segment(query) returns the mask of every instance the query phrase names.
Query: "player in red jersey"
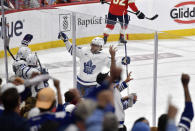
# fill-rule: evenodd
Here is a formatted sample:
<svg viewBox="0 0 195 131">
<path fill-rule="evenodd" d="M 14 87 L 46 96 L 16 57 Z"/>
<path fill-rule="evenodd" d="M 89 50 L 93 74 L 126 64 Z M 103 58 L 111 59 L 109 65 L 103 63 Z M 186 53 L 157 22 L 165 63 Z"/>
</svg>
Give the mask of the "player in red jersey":
<svg viewBox="0 0 195 131">
<path fill-rule="evenodd" d="M 127 12 L 127 8 L 130 7 L 136 14 L 139 19 L 144 19 L 145 17 L 145 15 L 141 12 L 138 9 L 135 4 L 135 0 L 112 0 L 110 6 L 109 10 L 107 23 L 106 27 L 104 31 L 104 44 L 106 44 L 109 33 L 113 30 L 117 20 L 118 19 L 120 23 L 121 27 L 119 42 L 121 43 L 125 43 L 127 42 L 124 37 L 125 31 L 127 28 L 129 21 Z M 104 0 L 101 0 L 102 3 L 104 3 Z M 123 21 L 124 19 L 124 23 L 123 25 Z"/>
</svg>

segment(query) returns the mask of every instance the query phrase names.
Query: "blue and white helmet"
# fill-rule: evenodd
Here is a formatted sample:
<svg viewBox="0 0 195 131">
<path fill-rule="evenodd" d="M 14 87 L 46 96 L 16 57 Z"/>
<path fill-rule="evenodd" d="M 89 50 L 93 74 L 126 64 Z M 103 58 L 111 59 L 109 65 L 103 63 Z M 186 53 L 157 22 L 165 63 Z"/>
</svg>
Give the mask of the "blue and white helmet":
<svg viewBox="0 0 195 131">
<path fill-rule="evenodd" d="M 91 43 L 91 44 L 99 46 L 103 47 L 102 46 L 104 45 L 104 41 L 103 38 L 97 37 L 93 39 Z"/>
<path fill-rule="evenodd" d="M 18 60 L 26 60 L 27 56 L 31 53 L 31 50 L 27 47 L 22 47 L 20 48 L 19 48 L 16 58 Z"/>
<path fill-rule="evenodd" d="M 27 65 L 30 66 L 38 66 L 38 62 L 37 58 L 35 54 L 31 53 L 31 55 L 30 53 L 26 59 Z"/>
<path fill-rule="evenodd" d="M 26 34 L 23 39 L 21 43 L 23 45 L 28 46 L 28 45 L 31 41 L 33 39 L 33 35 L 29 34 Z"/>
</svg>

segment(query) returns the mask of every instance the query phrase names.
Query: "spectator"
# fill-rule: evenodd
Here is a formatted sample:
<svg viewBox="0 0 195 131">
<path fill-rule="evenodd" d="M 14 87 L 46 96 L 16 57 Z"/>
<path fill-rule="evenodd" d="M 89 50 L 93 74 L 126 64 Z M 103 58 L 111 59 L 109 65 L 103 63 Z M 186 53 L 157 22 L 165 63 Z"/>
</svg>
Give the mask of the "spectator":
<svg viewBox="0 0 195 131">
<path fill-rule="evenodd" d="M 180 120 L 179 125 L 178 124 L 179 129 L 186 130 L 184 131 L 189 130 L 190 130 L 192 119 L 193 121 L 194 115 L 194 114 L 192 102 L 188 86 L 190 80 L 190 76 L 187 74 L 182 74 L 182 75 L 181 79 L 184 91 L 185 103 L 185 107 Z"/>
<path fill-rule="evenodd" d="M 149 125 L 149 121 L 144 117 L 141 117 L 139 118 L 135 121 L 133 125 L 134 125 L 139 122 L 143 122 L 147 124 L 148 125 Z"/>
<path fill-rule="evenodd" d="M 14 8 L 13 5 L 8 1 L 10 0 L 4 0 L 3 4 L 4 2 L 4 7 L 5 11 L 8 10 L 12 10 Z M 1 6 L 1 2 L 0 5 Z M 1 8 L 3 7 L 0 7 Z"/>
<path fill-rule="evenodd" d="M 105 91 L 102 91 L 98 94 L 97 98 L 97 102 L 98 106 L 97 107 L 92 114 L 92 115 L 87 118 L 86 123 L 86 129 L 87 127 L 86 131 L 102 131 L 103 129 L 103 125 L 102 127 L 103 123 L 105 114 L 109 112 L 114 112 L 113 101 L 113 95 L 112 91 L 108 90 L 103 90 Z"/>
<path fill-rule="evenodd" d="M 2 78 L 0 78 L 0 87 L 1 89 L 2 79 Z"/>
<path fill-rule="evenodd" d="M 58 112 L 52 113 L 53 108 L 55 107 L 56 99 L 55 100 L 56 95 L 53 89 L 49 88 L 43 88 L 38 92 L 36 104 L 36 108 L 34 108 L 34 111 L 38 114 L 31 114 L 32 117 L 29 119 L 30 127 L 31 130 L 34 131 L 39 129 L 44 125 L 51 121 L 53 122 L 57 122 L 59 124 L 58 128 L 60 128 L 62 126 L 67 126 L 72 122 L 69 114 L 63 111 L 64 112 Z M 58 91 L 59 88 L 60 89 L 59 85 L 59 81 L 54 79 L 54 84 Z M 58 100 L 59 100 L 59 96 L 60 98 L 61 96 L 62 95 L 58 96 Z M 60 93 L 59 91 L 56 92 Z M 60 102 L 60 101 L 57 102 L 61 103 Z"/>
<path fill-rule="evenodd" d="M 71 3 L 71 0 L 56 0 L 55 4 L 56 3 L 57 4 L 70 3 Z"/>
<path fill-rule="evenodd" d="M 28 118 L 28 113 L 31 109 L 35 107 L 36 102 L 36 98 L 34 97 L 28 97 L 25 102 L 24 108 L 23 106 L 21 109 L 21 116 L 25 117 L 23 118 Z"/>
<path fill-rule="evenodd" d="M 51 111 L 56 108 L 56 103 L 55 96 L 56 96 L 53 90 L 52 89 L 48 87 L 50 89 L 44 90 L 41 89 L 38 93 L 41 95 L 37 95 L 37 99 L 36 104 L 36 105 L 35 108 L 31 109 L 28 114 L 28 118 L 30 118 L 38 115 L 42 112 L 49 111 Z M 53 79 L 54 85 L 57 91 L 57 99 L 58 103 L 56 111 L 59 112 L 57 111 L 62 111 L 63 109 L 62 100 L 61 95 L 60 84 L 59 80 L 55 79 Z M 39 104 L 37 104 L 38 103 L 41 103 L 39 102 L 47 103 L 49 107 L 39 107 Z M 41 92 L 46 92 L 46 95 L 48 92 L 50 96 L 51 95 L 50 99 L 49 96 L 45 96 L 45 94 Z M 46 99 L 42 99 L 43 96 Z"/>
<path fill-rule="evenodd" d="M 80 131 L 86 131 L 86 123 L 85 123 L 88 117 L 91 116 L 92 112 L 93 113 L 97 106 L 97 103 L 88 99 L 83 101 L 82 101 L 79 103 L 78 104 L 76 109 L 75 110 L 73 116 L 74 114 L 74 121 L 75 121 L 74 125 L 72 125 L 68 127 L 67 131 L 72 131 L 73 128 Z"/>
<path fill-rule="evenodd" d="M 110 113 L 112 112 L 105 114 L 103 124 L 103 131 L 118 131 L 118 122 L 117 117 L 113 114 L 115 113 Z"/>
<path fill-rule="evenodd" d="M 194 114 L 193 107 L 190 94 L 188 87 L 188 86 L 190 79 L 189 75 L 187 74 L 182 74 L 181 79 L 182 85 L 183 85 L 185 100 L 185 105 L 184 110 L 181 116 L 180 121 L 178 125 L 178 130 L 187 131 L 191 130 L 190 129 L 192 119 L 193 121 Z M 177 108 L 175 106 L 171 105 L 169 105 L 168 113 L 167 115 L 165 114 L 161 115 L 160 119 L 159 117 L 158 127 L 158 131 L 177 131 L 177 128 L 174 122 L 175 116 L 176 118 Z"/>
<path fill-rule="evenodd" d="M 166 131 L 177 131 L 177 128 L 175 124 L 175 118 L 177 113 L 177 109 L 174 105 L 170 104 L 169 104 L 167 117 L 168 119 L 166 127 Z"/>
<path fill-rule="evenodd" d="M 148 120 L 144 117 L 141 117 L 137 119 L 134 123 L 132 129 L 132 131 L 149 131 L 149 124 Z"/>
<path fill-rule="evenodd" d="M 27 121 L 21 117 L 19 115 L 20 109 L 19 111 L 20 101 L 20 96 L 18 92 L 15 88 L 10 88 L 2 92 L 1 98 L 3 105 L 5 109 L 1 115 L 0 118 L 0 130 L 3 131 L 11 131 L 15 130 L 20 131 L 28 131 L 29 129 L 29 127 Z"/>
<path fill-rule="evenodd" d="M 166 126 L 168 118 L 167 119 L 167 114 L 163 114 L 159 117 L 158 122 L 158 131 L 166 131 Z"/>
<path fill-rule="evenodd" d="M 75 106 L 73 105 L 75 97 L 74 93 L 72 93 L 74 92 L 70 90 L 64 93 L 65 100 L 65 103 L 63 105 L 63 111 L 69 111 L 67 112 L 71 111 L 70 112 L 74 109 Z"/>
<path fill-rule="evenodd" d="M 2 112 L 3 112 L 4 108 L 1 101 L 1 90 L 2 86 L 1 88 L 2 80 L 0 77 L 0 116 Z"/>
<path fill-rule="evenodd" d="M 135 123 L 135 124 L 132 129 L 132 131 L 150 131 L 150 129 L 149 125 L 144 122 L 139 122 Z"/>
</svg>

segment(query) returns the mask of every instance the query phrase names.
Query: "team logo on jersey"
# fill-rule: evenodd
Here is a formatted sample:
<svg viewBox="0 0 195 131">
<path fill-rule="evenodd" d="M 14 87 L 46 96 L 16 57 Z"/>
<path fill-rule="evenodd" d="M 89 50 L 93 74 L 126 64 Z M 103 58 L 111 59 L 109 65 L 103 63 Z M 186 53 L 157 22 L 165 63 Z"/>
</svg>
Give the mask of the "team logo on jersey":
<svg viewBox="0 0 195 131">
<path fill-rule="evenodd" d="M 94 69 L 96 68 L 96 65 L 93 65 L 92 61 L 91 60 L 85 63 L 84 64 L 84 68 L 83 72 L 85 72 L 87 74 L 92 74 Z"/>
<path fill-rule="evenodd" d="M 72 30 L 71 29 L 71 14 L 60 14 L 59 17 L 60 31 L 65 32 Z"/>
<path fill-rule="evenodd" d="M 195 1 L 186 1 L 188 2 L 183 2 L 178 4 L 171 10 L 170 15 L 172 19 L 174 19 L 175 22 L 182 24 L 190 24 L 195 23 Z"/>
</svg>

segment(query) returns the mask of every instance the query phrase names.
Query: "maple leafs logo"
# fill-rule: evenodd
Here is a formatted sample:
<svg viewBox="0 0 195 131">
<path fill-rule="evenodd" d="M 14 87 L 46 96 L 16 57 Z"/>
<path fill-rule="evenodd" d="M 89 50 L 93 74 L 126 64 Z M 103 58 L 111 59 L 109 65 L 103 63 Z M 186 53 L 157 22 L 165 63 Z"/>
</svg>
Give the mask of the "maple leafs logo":
<svg viewBox="0 0 195 131">
<path fill-rule="evenodd" d="M 96 68 L 96 65 L 93 65 L 92 61 L 91 60 L 89 61 L 84 63 L 84 70 L 83 71 L 87 74 L 92 74 L 94 69 Z"/>
</svg>

